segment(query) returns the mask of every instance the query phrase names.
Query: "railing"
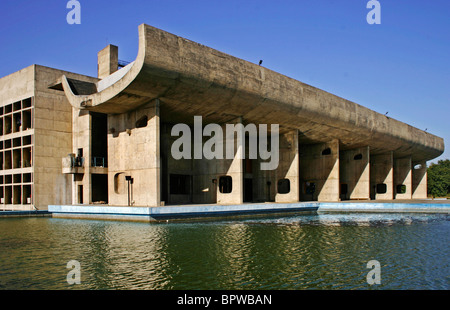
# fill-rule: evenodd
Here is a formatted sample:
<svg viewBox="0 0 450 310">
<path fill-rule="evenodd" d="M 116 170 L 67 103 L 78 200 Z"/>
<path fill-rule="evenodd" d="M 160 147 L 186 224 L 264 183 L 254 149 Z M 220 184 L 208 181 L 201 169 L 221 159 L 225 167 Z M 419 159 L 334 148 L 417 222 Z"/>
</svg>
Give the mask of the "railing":
<svg viewBox="0 0 450 310">
<path fill-rule="evenodd" d="M 119 69 L 124 67 L 131 63 L 132 62 L 122 60 L 118 60 L 118 65 Z"/>
<path fill-rule="evenodd" d="M 96 167 L 102 167 L 106 168 L 107 166 L 107 161 L 105 157 L 93 157 L 92 160 L 91 166 Z"/>
<path fill-rule="evenodd" d="M 63 160 L 62 161 L 62 173 L 65 174 L 83 173 L 84 162 L 84 158 L 82 157 L 76 157 L 71 154 L 61 159 Z"/>
<path fill-rule="evenodd" d="M 77 167 L 83 167 L 84 165 L 84 158 L 82 157 L 71 157 L 71 166 L 72 168 Z"/>
</svg>

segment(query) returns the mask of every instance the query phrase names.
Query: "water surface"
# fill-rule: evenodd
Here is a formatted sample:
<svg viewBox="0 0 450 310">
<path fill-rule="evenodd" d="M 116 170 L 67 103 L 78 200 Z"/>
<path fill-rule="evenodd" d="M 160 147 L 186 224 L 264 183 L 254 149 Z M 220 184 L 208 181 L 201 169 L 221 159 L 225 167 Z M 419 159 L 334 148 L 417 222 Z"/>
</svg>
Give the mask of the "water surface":
<svg viewBox="0 0 450 310">
<path fill-rule="evenodd" d="M 449 243 L 450 215 L 372 214 L 320 214 L 204 222 L 151 224 L 105 221 L 93 221 L 38 218 L 0 219 L 0 289 L 185 289 L 212 289 L 216 290 L 237 289 L 438 289 L 450 289 L 450 258 Z M 371 260 L 378 260 L 381 265 L 381 285 L 368 285 L 366 278 L 368 271 L 366 264 Z M 66 265 L 72 259 L 81 263 L 81 285 L 69 285 L 65 279 L 69 270 Z"/>
</svg>

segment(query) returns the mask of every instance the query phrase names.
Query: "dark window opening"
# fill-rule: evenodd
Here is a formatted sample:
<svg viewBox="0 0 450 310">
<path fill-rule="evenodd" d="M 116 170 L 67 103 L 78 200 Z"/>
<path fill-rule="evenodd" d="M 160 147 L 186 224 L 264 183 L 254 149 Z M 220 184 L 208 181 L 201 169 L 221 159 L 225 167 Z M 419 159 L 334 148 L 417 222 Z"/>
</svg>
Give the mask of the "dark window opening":
<svg viewBox="0 0 450 310">
<path fill-rule="evenodd" d="M 362 154 L 358 154 L 354 156 L 354 160 L 362 160 L 363 157 Z"/>
<path fill-rule="evenodd" d="M 92 121 L 92 125 L 91 136 L 93 142 L 91 148 L 91 156 L 90 160 L 92 166 L 99 167 L 107 167 L 107 159 L 108 155 L 107 134 L 108 129 L 107 122 L 107 114 L 97 113 L 91 112 Z"/>
<path fill-rule="evenodd" d="M 385 184 L 377 184 L 376 189 L 376 193 L 379 194 L 385 194 L 387 191 L 387 185 Z"/>
<path fill-rule="evenodd" d="M 108 203 L 108 175 L 106 174 L 93 174 L 91 175 L 92 189 L 92 202 L 95 203 L 105 204 Z"/>
<path fill-rule="evenodd" d="M 316 186 L 314 182 L 306 182 L 306 194 L 311 194 L 312 196 L 315 192 L 316 188 Z"/>
<path fill-rule="evenodd" d="M 322 155 L 331 155 L 331 149 L 329 148 L 327 148 L 322 151 Z"/>
<path fill-rule="evenodd" d="M 83 185 L 78 185 L 78 204 L 83 204 Z"/>
<path fill-rule="evenodd" d="M 290 191 L 290 180 L 288 179 L 282 179 L 277 182 L 278 193 L 281 194 L 288 194 Z"/>
<path fill-rule="evenodd" d="M 146 115 L 142 117 L 136 122 L 136 128 L 142 128 L 147 126 L 148 121 L 148 117 Z"/>
<path fill-rule="evenodd" d="M 252 165 L 253 161 L 250 159 L 245 159 L 245 172 L 248 173 L 252 173 Z"/>
<path fill-rule="evenodd" d="M 188 195 L 190 194 L 191 182 L 191 176 L 189 175 L 183 175 L 171 174 L 170 177 L 170 194 L 179 195 Z"/>
<path fill-rule="evenodd" d="M 343 195 L 347 195 L 348 193 L 348 184 L 341 184 L 341 194 Z"/>
<path fill-rule="evenodd" d="M 253 180 L 248 178 L 245 178 L 244 181 L 244 202 L 252 202 L 253 200 Z"/>
<path fill-rule="evenodd" d="M 406 185 L 400 184 L 401 185 L 397 185 L 396 190 L 398 194 L 405 194 L 406 192 Z"/>
<path fill-rule="evenodd" d="M 230 176 L 223 176 L 219 178 L 219 191 L 222 193 L 231 193 L 232 191 L 232 177 Z"/>
</svg>

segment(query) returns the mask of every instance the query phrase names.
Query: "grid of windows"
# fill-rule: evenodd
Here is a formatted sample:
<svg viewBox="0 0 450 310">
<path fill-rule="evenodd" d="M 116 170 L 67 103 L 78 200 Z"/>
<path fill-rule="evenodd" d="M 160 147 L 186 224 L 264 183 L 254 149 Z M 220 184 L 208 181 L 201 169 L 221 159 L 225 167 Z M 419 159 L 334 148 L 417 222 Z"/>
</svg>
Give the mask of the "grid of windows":
<svg viewBox="0 0 450 310">
<path fill-rule="evenodd" d="M 33 173 L 32 169 L 33 155 L 33 138 L 34 134 L 33 127 L 33 98 L 29 98 L 9 104 L 0 107 L 0 206 L 7 209 L 6 205 L 33 205 L 32 199 Z"/>
</svg>

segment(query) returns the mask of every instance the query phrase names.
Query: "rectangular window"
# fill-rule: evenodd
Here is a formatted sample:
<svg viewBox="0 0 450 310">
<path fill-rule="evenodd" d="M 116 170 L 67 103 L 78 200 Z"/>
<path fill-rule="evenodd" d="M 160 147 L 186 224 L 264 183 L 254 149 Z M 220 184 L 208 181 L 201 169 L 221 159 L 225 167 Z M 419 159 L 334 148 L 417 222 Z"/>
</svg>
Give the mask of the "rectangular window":
<svg viewBox="0 0 450 310">
<path fill-rule="evenodd" d="M 290 180 L 288 179 L 282 179 L 277 182 L 278 193 L 281 194 L 286 194 L 290 192 Z"/>
<path fill-rule="evenodd" d="M 232 177 L 230 176 L 221 176 L 219 179 L 219 191 L 222 193 L 231 193 L 232 191 Z"/>
<path fill-rule="evenodd" d="M 404 185 L 400 184 L 402 185 L 397 185 L 397 186 L 396 190 L 398 194 L 405 194 L 406 192 L 406 185 Z"/>
<path fill-rule="evenodd" d="M 179 195 L 188 195 L 190 194 L 191 182 L 191 176 L 189 175 L 185 175 L 171 174 L 170 177 L 170 194 Z"/>
<path fill-rule="evenodd" d="M 385 184 L 377 184 L 376 189 L 377 194 L 385 194 L 387 191 L 387 185 Z"/>
<path fill-rule="evenodd" d="M 341 194 L 343 195 L 347 195 L 348 193 L 348 184 L 343 184 L 345 183 L 341 184 Z"/>
<path fill-rule="evenodd" d="M 78 204 L 83 204 L 83 185 L 78 185 Z"/>
</svg>

